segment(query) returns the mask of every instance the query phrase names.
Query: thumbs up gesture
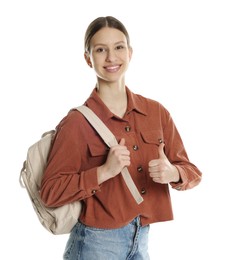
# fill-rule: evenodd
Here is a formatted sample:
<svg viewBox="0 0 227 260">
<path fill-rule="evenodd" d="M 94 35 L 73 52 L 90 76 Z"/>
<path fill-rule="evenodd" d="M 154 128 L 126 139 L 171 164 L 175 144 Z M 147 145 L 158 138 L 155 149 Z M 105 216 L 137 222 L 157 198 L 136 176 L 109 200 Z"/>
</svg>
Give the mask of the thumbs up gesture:
<svg viewBox="0 0 227 260">
<path fill-rule="evenodd" d="M 158 148 L 159 158 L 154 160 L 151 160 L 148 165 L 148 171 L 150 176 L 153 180 L 153 181 L 157 183 L 166 184 L 170 182 L 178 182 L 180 178 L 180 177 L 179 173 L 176 167 L 170 163 L 164 152 L 164 143 L 161 143 Z"/>
</svg>

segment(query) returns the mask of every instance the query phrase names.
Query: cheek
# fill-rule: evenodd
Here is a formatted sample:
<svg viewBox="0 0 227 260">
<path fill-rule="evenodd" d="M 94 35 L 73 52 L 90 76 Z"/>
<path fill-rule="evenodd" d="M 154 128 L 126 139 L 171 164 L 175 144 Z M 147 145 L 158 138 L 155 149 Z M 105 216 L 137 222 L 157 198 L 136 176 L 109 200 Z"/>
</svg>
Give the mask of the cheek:
<svg viewBox="0 0 227 260">
<path fill-rule="evenodd" d="M 131 58 L 129 54 L 127 53 L 128 54 L 123 54 L 120 56 L 118 57 L 122 59 L 121 60 L 125 62 L 126 63 L 130 63 Z"/>
<path fill-rule="evenodd" d="M 96 72 L 100 71 L 101 65 L 101 64 L 96 61 L 92 61 L 92 67 Z"/>
<path fill-rule="evenodd" d="M 91 61 L 94 68 L 98 68 L 98 67 L 102 66 L 102 65 L 105 59 L 103 54 L 102 56 L 97 56 L 99 57 L 95 56 L 91 57 Z"/>
</svg>

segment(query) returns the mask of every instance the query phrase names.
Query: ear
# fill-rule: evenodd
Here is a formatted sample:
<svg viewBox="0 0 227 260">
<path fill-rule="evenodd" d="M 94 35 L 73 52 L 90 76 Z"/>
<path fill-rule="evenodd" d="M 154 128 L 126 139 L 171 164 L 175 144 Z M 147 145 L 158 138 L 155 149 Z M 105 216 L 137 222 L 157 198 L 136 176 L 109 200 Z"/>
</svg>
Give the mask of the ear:
<svg viewBox="0 0 227 260">
<path fill-rule="evenodd" d="M 89 66 L 90 67 L 92 68 L 92 64 L 90 58 L 90 56 L 88 52 L 86 52 L 84 53 L 84 57 L 86 61 L 86 62 Z"/>
<path fill-rule="evenodd" d="M 131 60 L 133 52 L 133 50 L 131 46 L 129 48 L 129 60 Z"/>
</svg>

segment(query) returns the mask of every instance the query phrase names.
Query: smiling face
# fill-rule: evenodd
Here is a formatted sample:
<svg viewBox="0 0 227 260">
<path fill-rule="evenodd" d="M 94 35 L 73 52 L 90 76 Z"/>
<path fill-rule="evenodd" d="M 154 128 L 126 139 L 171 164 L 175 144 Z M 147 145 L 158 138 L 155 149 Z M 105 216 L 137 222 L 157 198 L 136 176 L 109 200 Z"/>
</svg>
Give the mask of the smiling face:
<svg viewBox="0 0 227 260">
<path fill-rule="evenodd" d="M 93 67 L 95 71 L 99 81 L 113 82 L 117 82 L 122 80 L 127 69 L 131 58 L 132 53 L 132 49 L 128 45 L 126 37 L 120 30 L 114 28 L 104 27 L 94 34 L 95 35 L 91 38 L 90 45 L 90 52 L 85 54 L 85 58 L 89 66 Z"/>
</svg>

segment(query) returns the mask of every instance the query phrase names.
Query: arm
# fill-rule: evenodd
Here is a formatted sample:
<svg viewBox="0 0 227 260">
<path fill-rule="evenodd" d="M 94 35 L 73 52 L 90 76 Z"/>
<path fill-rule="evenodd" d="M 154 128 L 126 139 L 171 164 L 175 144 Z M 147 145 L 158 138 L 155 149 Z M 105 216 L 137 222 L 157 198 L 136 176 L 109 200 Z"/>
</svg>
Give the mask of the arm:
<svg viewBox="0 0 227 260">
<path fill-rule="evenodd" d="M 65 122 L 61 123 L 60 127 L 58 127 L 57 134 L 53 143 L 53 146 L 49 156 L 48 163 L 42 181 L 40 194 L 45 205 L 51 207 L 57 207 L 71 202 L 88 198 L 92 196 L 101 189 L 101 184 L 107 180 L 118 175 L 125 166 L 129 166 L 130 162 L 129 152 L 124 144 L 126 140 L 122 139 L 119 144 L 110 149 L 107 157 L 107 150 L 105 145 L 102 140 L 86 121 L 78 122 L 75 124 L 75 118 L 71 120 L 67 118 Z M 98 151 L 99 156 L 91 155 L 92 152 L 88 149 L 90 139 L 96 147 L 103 149 L 103 153 L 101 155 Z"/>
<path fill-rule="evenodd" d="M 161 143 L 158 150 L 159 154 L 159 158 L 155 160 L 149 161 L 149 169 L 150 177 L 153 178 L 153 181 L 164 184 L 169 183 L 174 189 L 181 190 L 186 190 L 194 187 L 200 183 L 202 174 L 196 166 L 189 161 L 187 154 L 180 136 L 172 119 L 167 112 L 167 123 L 166 123 L 163 131 L 164 133 L 164 139 L 165 145 Z"/>
<path fill-rule="evenodd" d="M 100 190 L 97 179 L 97 173 L 96 161 L 90 160 L 88 158 L 89 152 L 87 144 L 87 140 L 91 140 L 97 138 L 99 142 L 101 142 L 96 135 L 94 137 L 94 133 L 81 114 L 78 112 L 72 114 L 63 120 L 57 128 L 57 131 L 53 145 L 49 155 L 47 166 L 42 179 L 40 194 L 45 205 L 51 207 L 57 207 L 77 200 L 81 200 L 92 196 L 94 192 Z M 105 146 L 101 143 L 100 146 L 102 145 L 105 151 Z"/>
</svg>

